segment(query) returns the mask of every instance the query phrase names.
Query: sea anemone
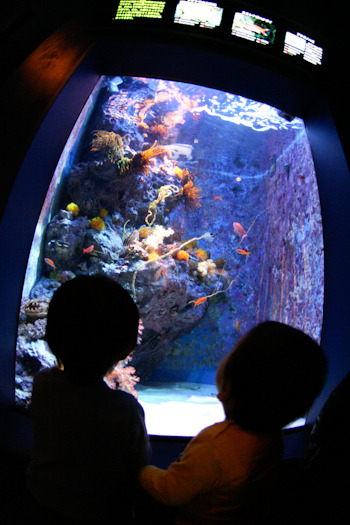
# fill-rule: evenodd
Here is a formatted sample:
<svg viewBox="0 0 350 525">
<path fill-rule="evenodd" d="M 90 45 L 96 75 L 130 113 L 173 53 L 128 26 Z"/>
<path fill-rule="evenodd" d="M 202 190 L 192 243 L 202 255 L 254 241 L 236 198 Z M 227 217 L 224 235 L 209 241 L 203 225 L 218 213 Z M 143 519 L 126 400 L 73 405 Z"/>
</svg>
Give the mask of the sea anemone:
<svg viewBox="0 0 350 525">
<path fill-rule="evenodd" d="M 94 217 L 90 222 L 90 227 L 98 231 L 103 230 L 105 227 L 105 223 L 101 217 Z"/>
<path fill-rule="evenodd" d="M 91 142 L 91 152 L 103 152 L 113 165 L 118 161 L 123 160 L 124 154 L 124 147 L 123 138 L 119 135 L 113 132 L 109 132 L 104 130 L 96 130 L 92 132 L 94 136 Z"/>
<path fill-rule="evenodd" d="M 67 205 L 66 210 L 72 212 L 74 216 L 76 216 L 78 215 L 80 210 L 79 211 L 79 206 L 73 202 L 72 202 Z"/>
<path fill-rule="evenodd" d="M 179 250 L 176 255 L 176 259 L 181 260 L 187 261 L 189 258 L 189 253 L 184 250 Z"/>
</svg>

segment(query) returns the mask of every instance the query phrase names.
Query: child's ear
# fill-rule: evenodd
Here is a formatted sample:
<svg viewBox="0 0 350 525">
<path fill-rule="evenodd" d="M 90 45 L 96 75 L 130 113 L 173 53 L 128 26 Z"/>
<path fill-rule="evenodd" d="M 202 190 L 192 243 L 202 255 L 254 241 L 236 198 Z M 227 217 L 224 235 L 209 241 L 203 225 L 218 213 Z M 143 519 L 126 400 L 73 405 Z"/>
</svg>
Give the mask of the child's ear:
<svg viewBox="0 0 350 525">
<path fill-rule="evenodd" d="M 231 395 L 231 389 L 229 385 L 227 383 L 218 394 L 217 397 L 221 403 L 225 403 L 230 399 Z"/>
</svg>

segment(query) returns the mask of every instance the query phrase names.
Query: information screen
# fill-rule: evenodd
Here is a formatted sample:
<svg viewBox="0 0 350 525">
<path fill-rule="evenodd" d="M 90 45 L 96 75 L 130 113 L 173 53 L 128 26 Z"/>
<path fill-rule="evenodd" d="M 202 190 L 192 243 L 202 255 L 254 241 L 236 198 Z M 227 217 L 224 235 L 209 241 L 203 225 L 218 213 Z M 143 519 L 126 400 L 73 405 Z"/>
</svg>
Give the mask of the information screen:
<svg viewBox="0 0 350 525">
<path fill-rule="evenodd" d="M 115 16 L 115 20 L 132 20 L 136 18 L 144 18 L 161 19 L 166 2 L 165 1 L 149 0 L 120 0 L 116 15 Z"/>
<path fill-rule="evenodd" d="M 222 20 L 223 8 L 220 8 L 215 2 L 211 2 L 199 0 L 180 0 L 176 8 L 173 22 L 192 26 L 197 25 L 201 27 L 214 28 L 220 25 Z"/>
<path fill-rule="evenodd" d="M 236 36 L 262 44 L 270 44 L 274 42 L 275 38 L 276 29 L 272 21 L 266 18 L 261 17 L 258 15 L 244 11 L 235 13 L 231 31 L 232 35 Z"/>
<path fill-rule="evenodd" d="M 314 40 L 300 33 L 299 32 L 295 34 L 290 32 L 286 32 L 284 44 L 284 53 L 289 55 L 296 56 L 301 55 L 304 60 L 312 64 L 317 65 L 321 65 L 322 63 L 323 49 L 315 44 Z"/>
</svg>

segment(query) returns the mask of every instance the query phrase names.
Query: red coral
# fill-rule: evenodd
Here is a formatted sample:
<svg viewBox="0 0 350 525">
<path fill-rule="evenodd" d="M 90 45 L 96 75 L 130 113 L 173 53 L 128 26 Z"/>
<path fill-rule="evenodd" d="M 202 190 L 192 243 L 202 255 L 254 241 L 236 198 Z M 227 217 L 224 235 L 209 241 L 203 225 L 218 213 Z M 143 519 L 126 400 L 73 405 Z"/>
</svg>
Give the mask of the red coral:
<svg viewBox="0 0 350 525">
<path fill-rule="evenodd" d="M 126 366 L 125 363 L 130 361 L 132 358 L 130 355 L 126 360 L 118 362 L 116 366 L 106 375 L 104 379 L 106 383 L 110 388 L 115 390 L 118 388 L 121 390 L 131 394 L 138 400 L 138 394 L 134 386 L 139 382 L 140 378 L 137 376 L 135 376 L 135 368 L 131 366 Z"/>
</svg>

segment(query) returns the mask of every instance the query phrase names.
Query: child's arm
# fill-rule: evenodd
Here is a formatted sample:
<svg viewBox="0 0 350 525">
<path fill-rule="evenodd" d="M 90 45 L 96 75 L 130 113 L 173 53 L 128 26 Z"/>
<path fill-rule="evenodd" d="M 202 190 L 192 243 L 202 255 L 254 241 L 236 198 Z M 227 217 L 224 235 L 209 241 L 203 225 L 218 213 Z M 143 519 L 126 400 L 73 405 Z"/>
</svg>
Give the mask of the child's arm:
<svg viewBox="0 0 350 525">
<path fill-rule="evenodd" d="M 167 470 L 163 470 L 153 466 L 146 466 L 139 473 L 139 480 L 144 489 L 153 497 L 160 502 L 167 505 L 178 506 L 186 504 L 195 497 L 208 491 L 216 484 L 220 478 L 220 469 L 219 462 L 215 460 L 215 450 L 213 450 L 212 442 L 207 440 L 202 434 L 193 439 L 186 448 L 182 457 L 177 461 L 171 464 Z"/>
</svg>

